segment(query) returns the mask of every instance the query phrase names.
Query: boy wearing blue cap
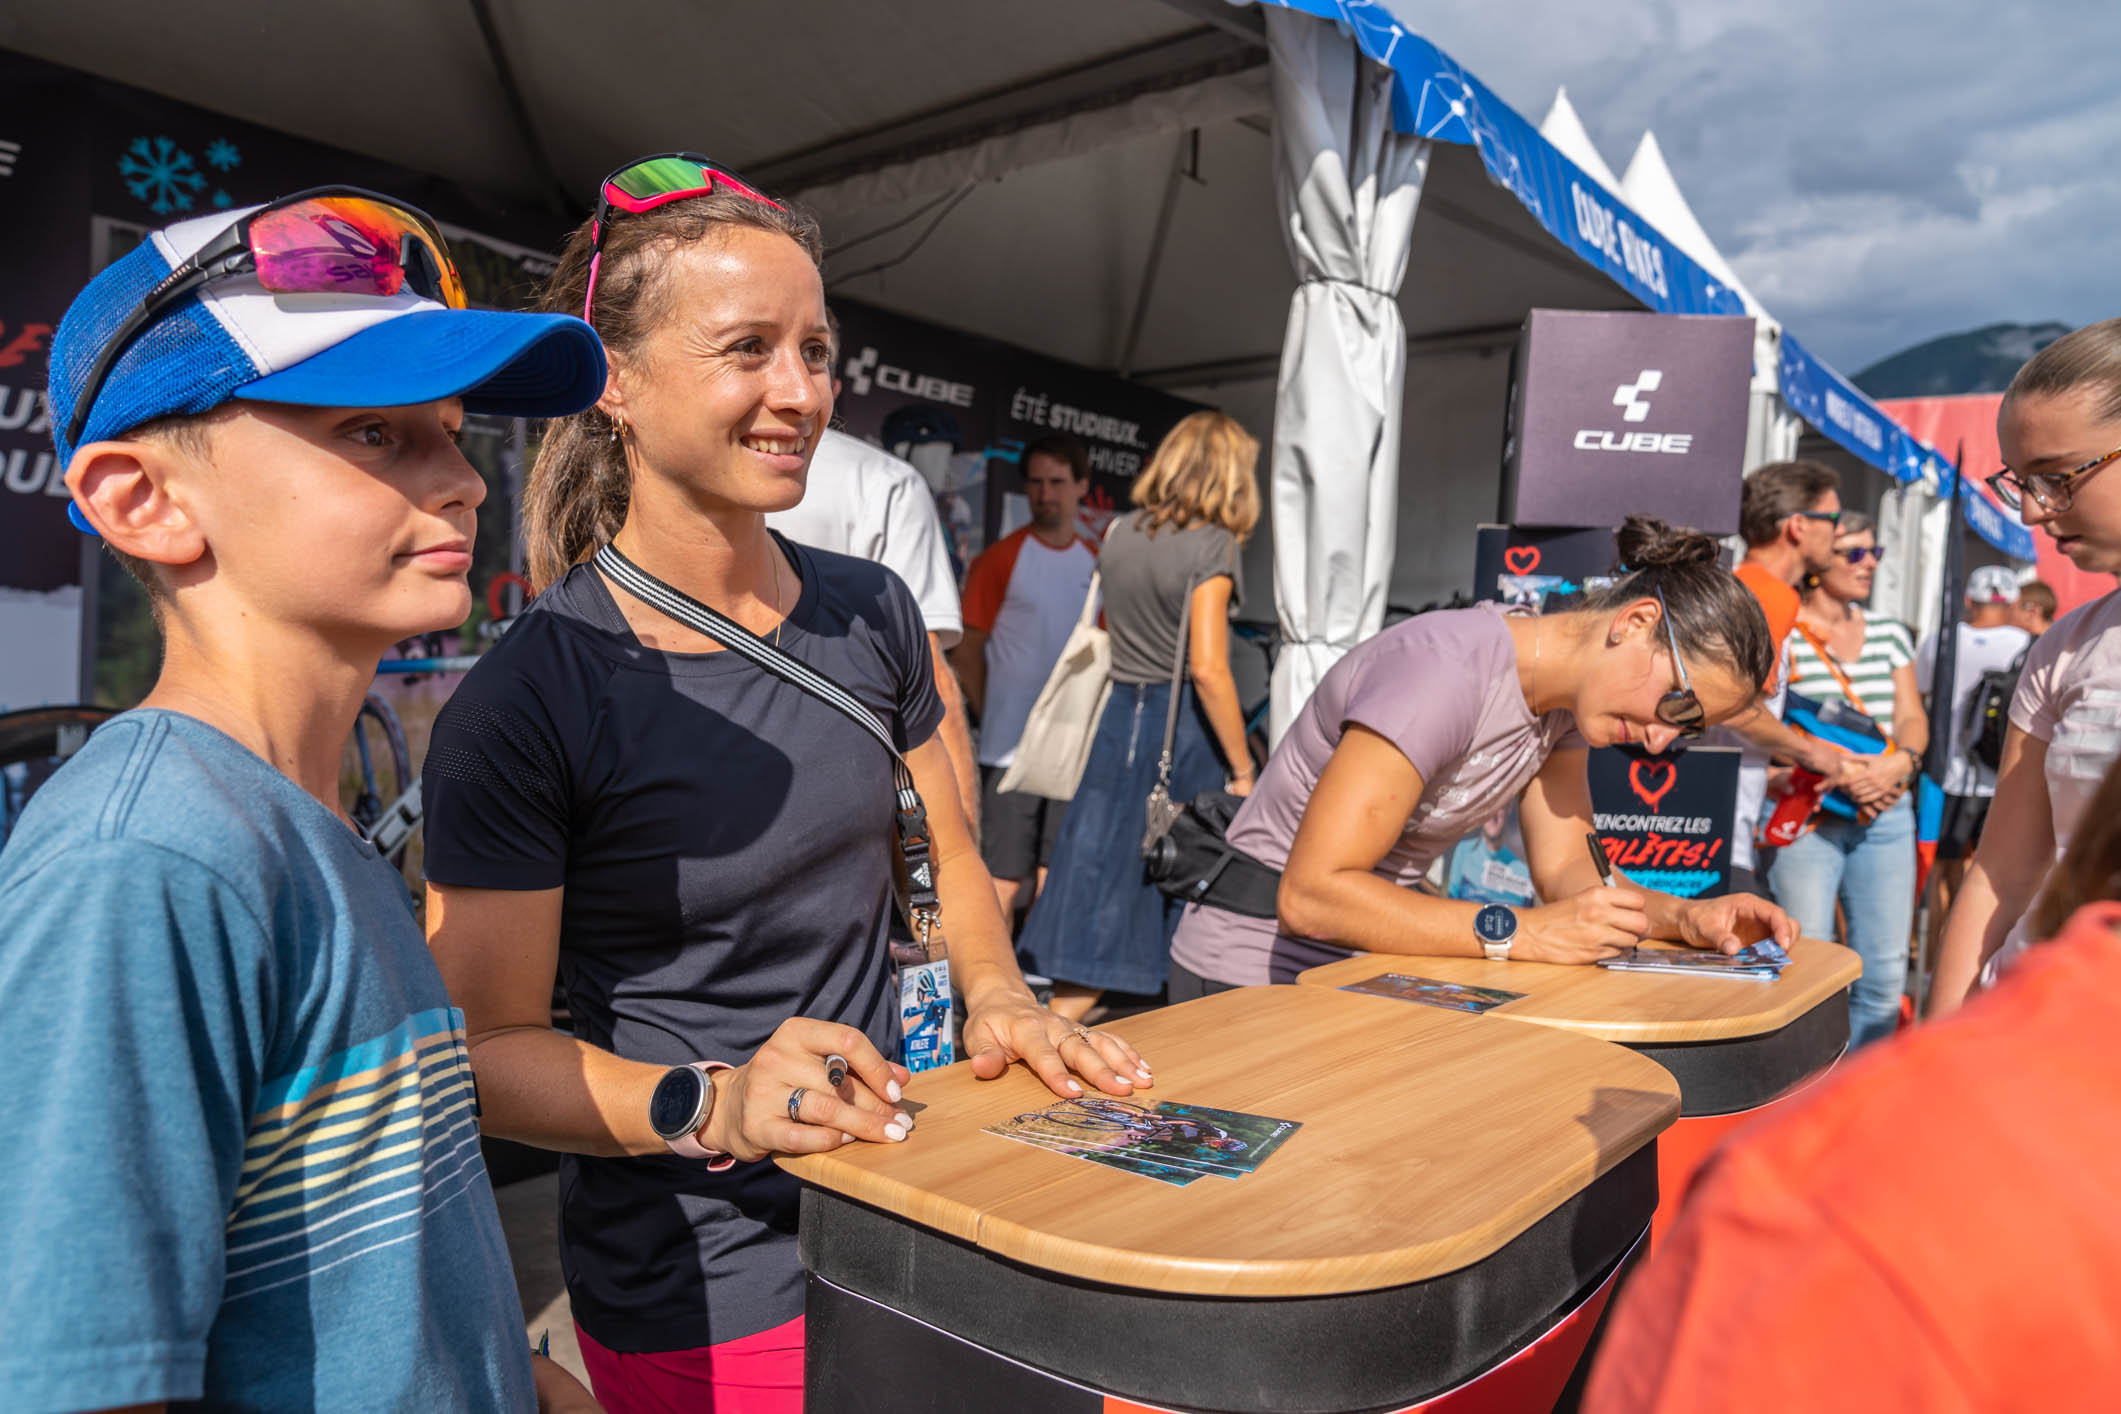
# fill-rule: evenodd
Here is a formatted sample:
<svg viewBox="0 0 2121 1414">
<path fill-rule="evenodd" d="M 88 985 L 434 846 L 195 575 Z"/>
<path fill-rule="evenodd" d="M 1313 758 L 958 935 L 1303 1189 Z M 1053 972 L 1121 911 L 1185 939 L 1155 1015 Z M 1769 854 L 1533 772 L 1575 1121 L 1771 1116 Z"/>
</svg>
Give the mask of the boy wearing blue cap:
<svg viewBox="0 0 2121 1414">
<path fill-rule="evenodd" d="M 551 416 L 588 406 L 606 377 L 597 336 L 578 319 L 469 310 L 440 233 L 422 212 L 341 187 L 163 229 L 94 279 L 70 308 L 51 347 L 50 409 L 73 510 L 149 588 L 166 645 L 161 675 L 145 702 L 105 725 L 29 804 L 0 859 L 0 1081 L 16 1158 L 0 1213 L 0 1407 L 18 1414 L 183 1402 L 256 1410 L 506 1410 L 595 1408 L 584 1390 L 547 1361 L 534 1369 L 480 1146 L 465 1036 L 411 915 L 403 883 L 339 811 L 338 761 L 379 658 L 395 640 L 463 621 L 480 478 L 454 447 L 465 410 Z"/>
</svg>

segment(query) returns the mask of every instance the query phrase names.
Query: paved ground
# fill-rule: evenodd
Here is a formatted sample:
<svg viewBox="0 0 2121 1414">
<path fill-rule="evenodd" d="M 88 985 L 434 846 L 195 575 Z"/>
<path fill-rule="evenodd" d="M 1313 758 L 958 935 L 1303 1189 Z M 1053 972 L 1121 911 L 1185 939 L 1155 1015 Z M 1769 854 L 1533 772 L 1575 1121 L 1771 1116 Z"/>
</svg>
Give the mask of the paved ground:
<svg viewBox="0 0 2121 1414">
<path fill-rule="evenodd" d="M 550 1173 L 509 1183 L 495 1192 L 524 1310 L 527 1334 L 534 1346 L 542 1333 L 550 1333 L 552 1358 L 587 1383 L 556 1249 L 556 1175 Z"/>
</svg>

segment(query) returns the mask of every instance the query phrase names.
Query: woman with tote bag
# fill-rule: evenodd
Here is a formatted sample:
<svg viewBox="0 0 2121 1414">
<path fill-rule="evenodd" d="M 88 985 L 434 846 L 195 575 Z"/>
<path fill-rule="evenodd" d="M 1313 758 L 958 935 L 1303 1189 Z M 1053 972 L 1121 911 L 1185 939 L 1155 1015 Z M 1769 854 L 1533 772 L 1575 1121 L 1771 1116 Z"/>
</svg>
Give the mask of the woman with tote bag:
<svg viewBox="0 0 2121 1414">
<path fill-rule="evenodd" d="M 1168 435 L 1132 489 L 1136 511 L 1113 524 L 1100 559 L 1112 679 L 1083 772 L 1054 851 L 1047 886 L 1029 915 L 1018 949 L 1027 967 L 1056 981 L 1052 1010 L 1079 1021 L 1104 990 L 1157 994 L 1168 972 L 1168 947 L 1179 911 L 1144 874 L 1141 853 L 1149 796 L 1158 783 L 1179 802 L 1220 785 L 1239 795 L 1249 792 L 1253 777 L 1237 690 L 1228 663 L 1228 613 L 1243 597 L 1237 551 L 1258 520 L 1257 441 L 1223 413 L 1204 411 L 1187 416 Z"/>
</svg>

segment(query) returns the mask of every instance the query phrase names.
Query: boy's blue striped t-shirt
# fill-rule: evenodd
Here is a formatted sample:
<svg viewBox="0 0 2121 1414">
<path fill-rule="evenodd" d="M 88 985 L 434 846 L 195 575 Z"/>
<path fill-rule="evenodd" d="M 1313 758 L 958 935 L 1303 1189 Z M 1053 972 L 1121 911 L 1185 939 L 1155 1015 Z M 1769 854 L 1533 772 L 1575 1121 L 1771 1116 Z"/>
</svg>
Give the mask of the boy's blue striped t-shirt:
<svg viewBox="0 0 2121 1414">
<path fill-rule="evenodd" d="M 29 803 L 0 861 L 0 1122 L 17 1156 L 0 1191 L 0 1407 L 17 1414 L 183 1400 L 242 1410 L 531 1410 L 535 1405 L 522 1316 L 478 1140 L 476 1102 L 462 1028 L 410 912 L 403 880 L 342 822 L 259 757 L 212 727 L 171 711 L 131 711 L 104 725 Z"/>
</svg>

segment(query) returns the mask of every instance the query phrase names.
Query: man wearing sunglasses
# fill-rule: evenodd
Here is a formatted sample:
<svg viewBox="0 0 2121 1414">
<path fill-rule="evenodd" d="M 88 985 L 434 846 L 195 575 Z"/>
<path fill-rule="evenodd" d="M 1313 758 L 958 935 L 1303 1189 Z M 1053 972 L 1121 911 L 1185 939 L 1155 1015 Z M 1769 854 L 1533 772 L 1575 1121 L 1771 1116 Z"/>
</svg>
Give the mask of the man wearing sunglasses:
<svg viewBox="0 0 2121 1414">
<path fill-rule="evenodd" d="M 1754 835 L 1766 801 L 1770 758 L 1780 758 L 1826 777 L 1831 786 L 1856 759 L 1845 751 L 1787 727 L 1781 720 L 1783 684 L 1787 677 L 1786 645 L 1801 603 L 1797 585 L 1830 565 L 1840 510 L 1838 473 L 1818 462 L 1796 461 L 1763 466 L 1746 477 L 1739 522 L 1748 549 L 1734 573 L 1762 604 L 1780 664 L 1770 698 L 1729 723 L 1721 743 L 1742 747 L 1732 855 L 1731 892 L 1758 892 Z"/>
<path fill-rule="evenodd" d="M 485 1168 L 464 1029 L 409 910 L 403 880 L 347 822 L 338 796 L 339 758 L 379 659 L 395 640 L 462 622 L 481 479 L 455 447 L 466 410 L 551 417 L 588 405 L 607 373 L 596 334 L 572 317 L 472 311 L 434 221 L 386 196 L 335 187 L 161 229 L 92 280 L 69 308 L 51 345 L 49 407 L 73 514 L 148 589 L 164 643 L 160 676 L 145 702 L 102 727 L 25 809 L 0 860 L 0 1090 L 19 1155 L 0 1226 L 8 1270 L 0 1407 L 13 1413 L 183 1404 L 294 1411 L 594 1409 L 587 1392 L 549 1361 L 533 1362 Z"/>
</svg>

